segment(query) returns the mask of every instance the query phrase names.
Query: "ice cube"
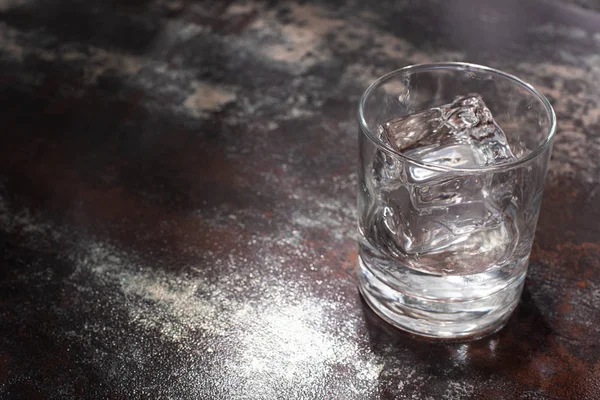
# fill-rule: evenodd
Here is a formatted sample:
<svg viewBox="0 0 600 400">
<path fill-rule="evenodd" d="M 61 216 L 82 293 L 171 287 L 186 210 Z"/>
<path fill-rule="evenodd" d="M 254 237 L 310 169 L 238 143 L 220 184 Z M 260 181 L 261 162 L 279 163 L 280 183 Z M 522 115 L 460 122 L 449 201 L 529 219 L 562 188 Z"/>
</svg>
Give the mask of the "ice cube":
<svg viewBox="0 0 600 400">
<path fill-rule="evenodd" d="M 380 126 L 380 138 L 410 158 L 438 165 L 454 167 L 473 167 L 497 164 L 509 161 L 515 158 L 508 145 L 506 137 L 502 130 L 494 120 L 492 114 L 479 95 L 473 94 L 466 96 L 459 96 L 452 103 L 433 108 L 423 112 L 390 120 Z M 417 179 L 419 174 L 426 174 L 427 171 L 417 171 Z"/>
<path fill-rule="evenodd" d="M 502 196 L 496 196 L 492 174 L 481 174 L 464 171 L 458 173 L 421 167 L 407 162 L 396 156 L 378 151 L 373 164 L 374 177 L 379 181 L 379 195 L 382 202 L 387 205 L 382 215 L 384 225 L 404 253 L 415 254 L 429 253 L 452 248 L 487 231 L 492 232 L 502 228 L 504 219 L 503 210 L 510 199 L 504 187 Z M 390 120 L 380 127 L 380 138 L 410 158 L 430 164 L 458 168 L 471 168 L 503 163 L 514 159 L 503 132 L 479 95 L 459 96 L 453 103 L 434 108 L 420 113 Z"/>
</svg>

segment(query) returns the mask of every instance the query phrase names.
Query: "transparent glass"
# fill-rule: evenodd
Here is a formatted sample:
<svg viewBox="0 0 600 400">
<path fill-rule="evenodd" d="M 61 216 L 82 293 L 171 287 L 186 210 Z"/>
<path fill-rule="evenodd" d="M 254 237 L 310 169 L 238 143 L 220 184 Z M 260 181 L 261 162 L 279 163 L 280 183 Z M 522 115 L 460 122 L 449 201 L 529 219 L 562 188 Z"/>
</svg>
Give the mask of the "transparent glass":
<svg viewBox="0 0 600 400">
<path fill-rule="evenodd" d="M 487 67 L 462 63 L 412 65 L 378 78 L 363 94 L 359 107 L 359 186 L 358 190 L 359 246 L 359 288 L 366 301 L 377 314 L 399 328 L 424 336 L 450 339 L 477 338 L 500 329 L 508 319 L 518 303 L 523 286 L 538 217 L 556 123 L 554 112 L 547 99 L 530 85 L 513 76 Z M 476 164 L 430 162 L 427 156 L 411 157 L 382 138 L 382 126 L 392 120 L 409 116 L 451 103 L 459 96 L 474 93 L 480 95 L 503 131 L 514 157 L 500 163 Z"/>
</svg>

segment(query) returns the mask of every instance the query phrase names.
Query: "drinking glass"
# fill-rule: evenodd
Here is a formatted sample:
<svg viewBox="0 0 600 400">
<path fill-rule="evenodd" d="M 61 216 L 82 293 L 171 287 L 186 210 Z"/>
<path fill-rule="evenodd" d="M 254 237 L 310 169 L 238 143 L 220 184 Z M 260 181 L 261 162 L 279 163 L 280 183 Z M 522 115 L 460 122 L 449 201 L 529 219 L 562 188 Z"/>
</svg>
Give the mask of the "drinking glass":
<svg viewBox="0 0 600 400">
<path fill-rule="evenodd" d="M 556 126 L 555 114 L 547 99 L 530 85 L 516 77 L 488 67 L 464 63 L 441 63 L 409 66 L 390 73 L 376 80 L 362 95 L 358 112 L 359 126 L 358 223 L 359 231 L 358 286 L 366 302 L 379 316 L 401 329 L 424 336 L 450 339 L 477 338 L 500 329 L 506 322 L 517 305 L 522 291 L 542 198 L 542 194 Z M 454 163 L 451 156 L 443 162 L 430 162 L 426 152 L 436 152 L 435 145 L 427 147 L 418 159 L 392 145 L 382 134 L 382 127 L 390 121 L 424 112 L 452 103 L 457 96 L 479 95 L 504 133 L 513 158 L 497 163 L 470 164 Z M 414 118 L 413 129 L 419 129 L 419 118 Z M 412 132 L 397 132 L 401 136 Z"/>
</svg>

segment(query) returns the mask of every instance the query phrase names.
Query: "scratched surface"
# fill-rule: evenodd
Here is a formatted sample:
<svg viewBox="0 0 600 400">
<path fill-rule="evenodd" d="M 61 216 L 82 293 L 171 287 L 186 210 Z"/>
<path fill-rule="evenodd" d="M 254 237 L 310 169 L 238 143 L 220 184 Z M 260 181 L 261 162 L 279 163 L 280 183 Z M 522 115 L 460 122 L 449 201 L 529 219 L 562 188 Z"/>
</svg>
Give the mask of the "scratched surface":
<svg viewBox="0 0 600 400">
<path fill-rule="evenodd" d="M 56 0 L 0 0 L 0 398 L 47 399 L 111 398 L 290 399 L 600 399 L 600 20 L 592 1 L 377 1 L 294 1 Z M 560 123 L 525 291 L 520 305 L 505 329 L 483 340 L 465 344 L 427 343 L 387 326 L 365 307 L 356 290 L 355 263 L 356 106 L 360 93 L 378 75 L 412 63 L 461 60 L 482 63 L 514 73 L 537 86 L 554 104 Z"/>
</svg>

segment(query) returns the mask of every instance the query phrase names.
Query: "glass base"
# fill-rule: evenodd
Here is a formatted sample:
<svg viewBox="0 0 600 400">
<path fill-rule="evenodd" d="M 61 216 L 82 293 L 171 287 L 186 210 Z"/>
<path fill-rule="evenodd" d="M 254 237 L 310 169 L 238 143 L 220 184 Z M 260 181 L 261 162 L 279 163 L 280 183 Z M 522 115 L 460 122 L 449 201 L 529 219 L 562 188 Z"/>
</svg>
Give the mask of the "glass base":
<svg viewBox="0 0 600 400">
<path fill-rule="evenodd" d="M 458 340 L 474 340 L 495 332 L 502 328 L 506 323 L 519 302 L 524 283 L 525 271 L 516 279 L 511 280 L 508 285 L 499 290 L 481 297 L 464 300 L 427 298 L 401 291 L 374 275 L 359 254 L 359 265 L 358 284 L 360 291 L 368 305 L 382 318 L 394 326 L 411 333 L 431 338 Z M 431 279 L 445 279 L 441 276 L 436 276 Z"/>
</svg>

